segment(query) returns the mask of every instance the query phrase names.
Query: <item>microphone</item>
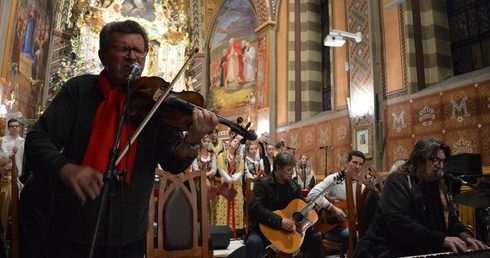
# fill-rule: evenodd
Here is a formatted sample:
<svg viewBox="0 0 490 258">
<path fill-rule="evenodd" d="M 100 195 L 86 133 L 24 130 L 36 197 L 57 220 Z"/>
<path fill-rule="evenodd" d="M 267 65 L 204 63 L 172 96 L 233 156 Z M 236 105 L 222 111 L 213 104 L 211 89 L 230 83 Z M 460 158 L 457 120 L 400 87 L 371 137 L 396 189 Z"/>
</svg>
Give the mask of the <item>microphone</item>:
<svg viewBox="0 0 490 258">
<path fill-rule="evenodd" d="M 464 185 L 465 185 L 469 186 L 473 188 L 475 187 L 471 184 L 458 177 L 456 177 L 452 174 L 446 173 L 442 170 L 439 170 L 437 174 L 438 178 L 443 179 L 445 179 L 458 182 Z"/>
<path fill-rule="evenodd" d="M 142 70 L 141 66 L 137 63 L 134 63 L 130 65 L 127 77 L 126 76 L 126 80 L 131 82 L 134 81 L 135 78 L 141 74 Z"/>
<path fill-rule="evenodd" d="M 331 146 L 322 146 L 318 149 L 327 149 Z"/>
<path fill-rule="evenodd" d="M 299 150 L 299 148 L 295 147 L 288 147 L 290 146 L 286 147 L 288 150 Z"/>
</svg>

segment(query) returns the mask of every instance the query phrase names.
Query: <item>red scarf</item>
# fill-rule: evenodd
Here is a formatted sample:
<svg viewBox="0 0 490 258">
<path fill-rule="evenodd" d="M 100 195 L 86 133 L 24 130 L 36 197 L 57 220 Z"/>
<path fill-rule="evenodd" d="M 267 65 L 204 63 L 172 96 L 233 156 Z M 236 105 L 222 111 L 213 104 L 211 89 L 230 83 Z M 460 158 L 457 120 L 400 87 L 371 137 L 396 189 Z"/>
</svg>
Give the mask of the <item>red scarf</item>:
<svg viewBox="0 0 490 258">
<path fill-rule="evenodd" d="M 99 75 L 99 88 L 105 100 L 98 107 L 97 112 L 93 121 L 93 125 L 88 147 L 82 165 L 91 167 L 102 173 L 105 173 L 109 160 L 109 151 L 113 146 L 119 121 L 126 97 L 125 91 L 117 90 L 112 90 L 108 78 L 108 73 L 105 68 Z M 135 140 L 131 147 L 128 164 L 128 172 L 127 181 L 130 182 L 131 175 L 135 157 L 137 145 Z M 124 123 L 121 134 L 119 147 L 119 151 L 123 148 L 128 141 L 127 124 Z M 125 169 L 127 152 L 116 167 L 118 173 Z M 130 134 L 133 135 L 135 131 L 135 127 L 134 123 L 130 123 Z"/>
</svg>

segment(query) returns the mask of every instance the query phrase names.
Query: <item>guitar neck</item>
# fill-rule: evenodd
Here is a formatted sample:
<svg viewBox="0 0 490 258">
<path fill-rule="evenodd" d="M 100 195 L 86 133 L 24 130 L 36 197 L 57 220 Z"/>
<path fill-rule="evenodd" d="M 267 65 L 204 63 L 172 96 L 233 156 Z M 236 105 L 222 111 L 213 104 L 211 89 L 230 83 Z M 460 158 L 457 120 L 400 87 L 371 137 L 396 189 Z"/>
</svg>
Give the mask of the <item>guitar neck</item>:
<svg viewBox="0 0 490 258">
<path fill-rule="evenodd" d="M 308 201 L 308 203 L 304 208 L 300 210 L 301 214 L 305 215 L 314 207 L 316 202 L 319 198 L 324 197 L 327 193 L 331 191 L 335 185 L 339 184 L 344 180 L 345 176 L 345 172 L 342 171 L 340 175 L 336 175 L 340 177 L 339 178 L 335 178 L 333 182 L 327 187 L 320 192 L 316 197 Z"/>
</svg>

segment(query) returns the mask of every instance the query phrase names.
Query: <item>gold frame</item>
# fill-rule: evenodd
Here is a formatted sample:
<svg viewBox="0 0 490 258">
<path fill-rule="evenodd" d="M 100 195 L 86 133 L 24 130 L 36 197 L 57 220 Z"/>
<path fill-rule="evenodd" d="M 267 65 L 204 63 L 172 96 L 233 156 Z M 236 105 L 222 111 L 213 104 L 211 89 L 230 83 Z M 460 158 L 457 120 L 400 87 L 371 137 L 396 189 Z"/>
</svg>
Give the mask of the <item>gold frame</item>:
<svg viewBox="0 0 490 258">
<path fill-rule="evenodd" d="M 17 6 L 17 0 L 12 0 L 11 5 L 8 21 L 7 30 L 7 34 L 5 39 L 5 43 L 4 54 L 2 62 L 2 68 L 0 76 L 3 84 L 7 86 L 7 74 L 8 64 L 10 56 L 10 52 L 9 52 L 12 34 L 13 30 L 12 30 L 14 22 L 15 14 Z M 4 13 L 6 13 L 5 10 Z"/>
<path fill-rule="evenodd" d="M 367 159 L 373 157 L 373 142 L 372 127 L 370 126 L 362 126 L 364 127 L 355 128 L 353 137 L 354 137 L 353 141 L 356 148 L 356 150 L 363 152 Z"/>
</svg>

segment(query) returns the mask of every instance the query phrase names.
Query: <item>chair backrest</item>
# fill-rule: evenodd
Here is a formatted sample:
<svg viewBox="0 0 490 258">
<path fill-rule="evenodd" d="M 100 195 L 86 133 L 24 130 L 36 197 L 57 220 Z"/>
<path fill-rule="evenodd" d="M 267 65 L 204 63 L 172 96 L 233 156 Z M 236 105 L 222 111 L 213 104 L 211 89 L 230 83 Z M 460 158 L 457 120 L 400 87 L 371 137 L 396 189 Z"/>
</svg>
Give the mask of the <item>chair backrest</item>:
<svg viewBox="0 0 490 258">
<path fill-rule="evenodd" d="M 349 240 L 349 255 L 352 255 L 357 243 L 357 239 L 364 235 L 373 217 L 379 195 L 384 185 L 383 178 L 378 175 L 377 171 L 370 162 L 366 162 L 358 175 L 354 175 L 346 174 L 346 183 L 347 205 L 348 214 L 355 214 L 355 216 L 348 216 Z M 354 192 L 352 186 L 352 180 L 359 180 L 356 187 L 355 202 L 354 201 Z M 368 215 L 370 218 L 366 219 L 364 218 Z"/>
<path fill-rule="evenodd" d="M 253 187 L 255 182 L 261 178 L 265 177 L 266 175 L 265 173 L 262 169 L 257 175 L 256 179 L 250 178 L 246 178 L 245 181 L 245 224 L 247 234 L 250 221 L 250 219 L 248 211 L 248 205 L 253 194 Z"/>
<path fill-rule="evenodd" d="M 201 170 L 175 175 L 165 171 L 157 169 L 155 174 L 161 178 L 157 183 L 157 197 L 150 198 L 150 212 L 149 210 L 150 223 L 147 238 L 147 246 L 146 257 L 209 257 L 208 228 L 207 194 L 202 194 L 207 191 L 206 180 L 206 172 Z"/>
<path fill-rule="evenodd" d="M 0 218 L 2 229 L 2 239 L 4 244 L 7 240 L 7 231 L 9 216 L 10 204 L 11 182 L 11 177 L 9 176 L 3 176 L 1 180 L 0 201 Z"/>
<path fill-rule="evenodd" d="M 357 223 L 358 239 L 362 238 L 366 233 L 369 226 L 373 220 L 375 211 L 376 211 L 377 203 L 380 197 L 380 192 L 373 189 L 366 188 L 360 192 L 357 196 L 358 203 L 356 204 L 357 218 Z"/>
</svg>

